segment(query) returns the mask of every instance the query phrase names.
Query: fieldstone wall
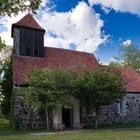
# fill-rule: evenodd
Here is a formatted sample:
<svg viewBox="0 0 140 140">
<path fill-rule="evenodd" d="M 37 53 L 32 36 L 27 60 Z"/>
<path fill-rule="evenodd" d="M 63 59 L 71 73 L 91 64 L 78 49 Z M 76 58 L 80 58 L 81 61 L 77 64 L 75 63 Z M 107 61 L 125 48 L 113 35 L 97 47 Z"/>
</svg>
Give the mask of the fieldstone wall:
<svg viewBox="0 0 140 140">
<path fill-rule="evenodd" d="M 32 110 L 24 103 L 22 93 L 24 91 L 23 89 L 25 88 L 18 87 L 14 87 L 13 90 L 13 94 L 14 102 L 13 100 L 14 106 L 14 113 L 15 117 L 19 120 L 19 125 L 18 127 L 22 129 L 40 128 L 46 128 L 46 121 L 45 116 L 41 116 L 41 117 L 39 116 L 37 111 Z"/>
<path fill-rule="evenodd" d="M 127 93 L 127 94 L 124 98 L 122 102 L 118 104 L 119 103 L 115 103 L 109 106 L 103 107 L 101 111 L 100 112 L 99 124 L 105 124 L 122 123 L 127 123 L 136 122 L 140 122 L 140 94 L 138 93 Z M 84 123 L 86 125 L 94 125 L 95 121 L 95 113 L 93 112 L 92 114 L 84 115 L 86 114 L 81 114 L 81 123 Z"/>
<path fill-rule="evenodd" d="M 109 106 L 103 107 L 99 113 L 100 115 L 99 119 L 99 123 L 100 125 L 105 124 L 112 124 L 118 122 L 119 115 L 118 110 L 118 104 L 116 103 L 113 104 Z M 90 126 L 94 125 L 95 121 L 95 114 L 93 110 L 93 113 L 84 115 L 84 113 L 81 117 L 81 122 L 85 124 L 86 125 L 90 125 L 88 126 L 92 125 Z"/>
<path fill-rule="evenodd" d="M 109 106 L 103 107 L 101 111 L 100 112 L 99 124 L 108 124 L 119 123 L 123 123 L 140 122 L 140 94 L 138 93 L 127 93 L 123 100 L 120 104 L 116 103 L 113 104 Z M 16 117 L 20 120 L 19 127 L 19 128 L 23 129 L 40 128 L 46 128 L 46 120 L 45 115 L 43 116 L 38 115 L 37 111 L 33 110 L 32 110 L 29 108 L 28 107 L 23 100 L 23 98 L 22 93 L 24 88 L 18 87 L 13 87 L 14 105 L 14 111 L 15 117 Z M 81 112 L 80 118 L 81 119 L 81 123 L 83 123 L 87 125 L 94 125 L 95 121 L 95 115 L 94 110 L 92 114 L 86 114 Z M 53 116 L 50 116 L 51 119 L 53 119 Z"/>
<path fill-rule="evenodd" d="M 127 123 L 128 122 L 140 122 L 140 92 L 139 94 L 137 93 L 133 94 L 135 93 L 131 93 L 127 94 L 125 98 L 126 100 L 125 104 L 126 110 L 126 115 L 122 116 L 124 115 L 120 116 L 120 120 Z"/>
</svg>

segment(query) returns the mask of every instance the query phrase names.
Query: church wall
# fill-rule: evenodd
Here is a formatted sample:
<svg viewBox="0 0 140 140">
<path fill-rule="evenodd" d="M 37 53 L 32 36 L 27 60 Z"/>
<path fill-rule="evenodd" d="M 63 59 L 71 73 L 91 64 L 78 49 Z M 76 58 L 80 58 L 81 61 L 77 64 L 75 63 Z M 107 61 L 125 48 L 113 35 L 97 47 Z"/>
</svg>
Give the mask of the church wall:
<svg viewBox="0 0 140 140">
<path fill-rule="evenodd" d="M 25 100 L 24 102 L 23 99 L 22 93 L 24 92 L 24 88 L 20 87 L 13 87 L 13 98 L 14 102 L 13 100 L 14 106 L 13 104 L 14 109 L 14 113 L 15 117 L 19 119 L 20 120 L 19 125 L 18 127 L 22 129 L 40 128 L 46 128 L 46 121 L 45 116 L 39 117 L 41 116 L 37 115 L 36 110 L 33 110 L 29 109 L 29 107 L 25 104 Z"/>
<path fill-rule="evenodd" d="M 46 120 L 45 116 L 46 115 L 42 116 L 37 115 L 37 111 L 35 110 L 31 110 L 26 104 L 25 100 L 23 100 L 23 95 L 25 87 L 15 87 L 14 85 L 13 90 L 14 103 L 13 105 L 14 109 L 14 113 L 15 117 L 19 119 L 20 120 L 19 124 L 19 128 L 22 129 L 42 128 L 46 128 Z M 80 127 L 79 112 L 79 101 L 73 97 L 69 97 L 68 99 L 73 105 L 72 104 L 73 114 L 73 126 L 74 128 L 78 128 Z M 62 124 L 62 106 L 59 106 L 59 110 L 58 108 L 55 113 L 54 112 L 52 117 L 50 113 L 50 128 L 54 127 L 59 129 Z"/>
<path fill-rule="evenodd" d="M 127 93 L 127 94 L 123 99 L 121 103 L 115 103 L 109 106 L 103 107 L 101 111 L 100 112 L 99 124 L 103 125 L 105 124 L 122 123 L 131 123 L 140 122 L 140 94 L 136 93 Z M 96 113 L 92 112 L 89 114 L 82 113 L 81 116 L 81 122 L 86 125 L 91 126 L 89 125 L 94 125 L 95 119 L 95 114 Z"/>
<path fill-rule="evenodd" d="M 109 106 L 103 107 L 101 111 L 100 112 L 99 124 L 108 124 L 121 123 L 125 123 L 140 122 L 140 94 L 131 93 L 127 93 L 123 100 L 120 104 L 116 103 L 113 104 Z M 13 87 L 14 105 L 14 113 L 16 117 L 20 118 L 21 121 L 20 122 L 19 128 L 23 129 L 40 128 L 46 128 L 46 121 L 45 116 L 39 117 L 41 116 L 36 115 L 36 111 L 32 110 L 29 109 L 23 100 L 22 93 L 24 88 L 20 87 Z M 84 125 L 94 125 L 95 119 L 95 113 L 93 112 L 89 114 L 82 113 L 82 110 L 80 115 L 81 121 Z"/>
<path fill-rule="evenodd" d="M 122 120 L 122 121 L 127 122 L 140 122 L 140 94 L 138 94 L 130 93 L 126 95 L 126 100 L 125 104 L 126 108 L 126 114 L 124 118 L 124 119 L 123 121 L 123 116 L 121 116 Z"/>
</svg>

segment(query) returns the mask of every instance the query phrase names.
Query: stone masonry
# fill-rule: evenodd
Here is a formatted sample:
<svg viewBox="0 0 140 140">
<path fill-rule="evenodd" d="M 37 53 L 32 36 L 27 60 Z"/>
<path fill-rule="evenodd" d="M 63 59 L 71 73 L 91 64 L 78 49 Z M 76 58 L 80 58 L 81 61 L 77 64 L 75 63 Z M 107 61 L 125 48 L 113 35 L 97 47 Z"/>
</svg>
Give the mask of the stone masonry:
<svg viewBox="0 0 140 140">
<path fill-rule="evenodd" d="M 119 123 L 123 123 L 140 122 L 140 94 L 132 93 L 127 93 L 125 97 L 123 99 L 121 103 L 115 103 L 109 106 L 103 107 L 103 108 L 100 112 L 100 118 L 99 124 L 108 124 Z M 41 117 L 38 115 L 36 115 L 35 111 L 29 109 L 25 104 L 22 98 L 22 94 L 21 93 L 23 92 L 21 87 L 15 87 L 13 88 L 14 100 L 14 110 L 15 116 L 19 118 L 20 119 L 20 123 L 19 128 L 25 129 L 32 128 L 45 128 L 46 126 L 45 117 Z M 90 114 L 81 114 L 81 123 L 83 123 L 87 125 L 94 125 L 95 119 L 95 113 L 93 112 Z"/>
<path fill-rule="evenodd" d="M 22 91 L 23 93 L 23 88 L 19 87 L 21 88 L 17 87 L 14 87 L 13 89 L 14 105 L 14 113 L 15 117 L 16 117 L 20 120 L 19 125 L 18 127 L 22 129 L 40 128 L 46 128 L 45 116 L 40 117 L 37 113 L 37 112 L 28 108 L 28 107 L 23 100 Z"/>
<path fill-rule="evenodd" d="M 100 112 L 99 124 L 105 124 L 122 123 L 129 123 L 140 122 L 140 94 L 136 93 L 127 93 L 125 97 L 123 99 L 121 103 L 115 103 L 109 106 L 104 107 Z M 95 119 L 95 113 L 93 112 L 90 114 L 82 115 L 81 118 L 81 122 L 87 125 L 94 125 Z"/>
</svg>

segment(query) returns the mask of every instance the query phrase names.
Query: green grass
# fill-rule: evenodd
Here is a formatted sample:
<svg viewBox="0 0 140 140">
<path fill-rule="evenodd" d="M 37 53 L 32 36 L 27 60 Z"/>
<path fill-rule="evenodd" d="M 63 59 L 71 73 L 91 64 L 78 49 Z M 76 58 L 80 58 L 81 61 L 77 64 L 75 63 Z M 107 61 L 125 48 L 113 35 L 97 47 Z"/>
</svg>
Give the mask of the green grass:
<svg viewBox="0 0 140 140">
<path fill-rule="evenodd" d="M 0 131 L 3 130 L 5 130 L 10 129 L 10 125 L 9 120 L 4 119 L 0 119 Z"/>
<path fill-rule="evenodd" d="M 43 133 L 47 131 L 45 130 L 11 130 L 10 128 L 9 121 L 8 121 L 4 119 L 0 119 L 0 140 L 140 140 L 140 124 L 129 124 L 123 125 L 125 124 L 120 124 L 109 126 L 105 126 L 101 127 L 98 129 L 93 129 L 86 132 L 76 132 L 65 134 L 59 134 L 57 133 L 53 135 L 48 135 L 45 133 Z M 15 134 L 12 136 L 6 136 L 4 135 L 9 135 L 7 134 Z M 38 133 L 41 133 L 46 135 L 38 135 Z M 35 135 L 30 135 L 34 133 Z"/>
<path fill-rule="evenodd" d="M 123 130 L 121 129 L 120 131 L 119 129 L 113 130 L 94 130 L 90 131 L 90 130 L 87 132 L 81 132 L 66 134 L 60 134 L 50 135 L 34 136 L 29 135 L 25 136 L 27 135 L 15 136 L 0 136 L 0 140 L 140 140 L 140 128 L 138 129 L 133 129 L 125 130 L 127 129 Z"/>
<path fill-rule="evenodd" d="M 10 128 L 10 124 L 9 120 L 3 119 L 4 118 L 0 119 L 0 135 L 5 134 L 26 134 L 34 132 L 36 133 L 37 132 L 45 132 L 47 131 L 43 129 L 43 130 L 38 129 L 32 130 L 13 130 Z"/>
<path fill-rule="evenodd" d="M 140 127 L 140 123 L 129 123 L 125 124 L 121 123 L 116 123 L 118 124 L 107 125 L 99 126 L 99 128 L 104 129 L 110 129 L 123 128 L 127 128 Z"/>
</svg>

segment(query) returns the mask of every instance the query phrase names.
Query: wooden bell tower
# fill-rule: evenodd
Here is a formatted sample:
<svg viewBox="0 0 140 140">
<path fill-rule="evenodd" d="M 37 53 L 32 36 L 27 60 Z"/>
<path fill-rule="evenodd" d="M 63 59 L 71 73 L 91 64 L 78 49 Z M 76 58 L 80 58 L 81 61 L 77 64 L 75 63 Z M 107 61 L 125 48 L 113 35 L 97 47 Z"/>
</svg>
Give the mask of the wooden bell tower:
<svg viewBox="0 0 140 140">
<path fill-rule="evenodd" d="M 22 56 L 39 57 L 44 57 L 44 35 L 45 31 L 36 21 L 30 13 L 26 15 L 20 20 L 16 23 L 12 24 L 12 35 L 14 42 L 14 47 L 13 45 L 14 52 L 12 52 L 16 55 Z"/>
</svg>

